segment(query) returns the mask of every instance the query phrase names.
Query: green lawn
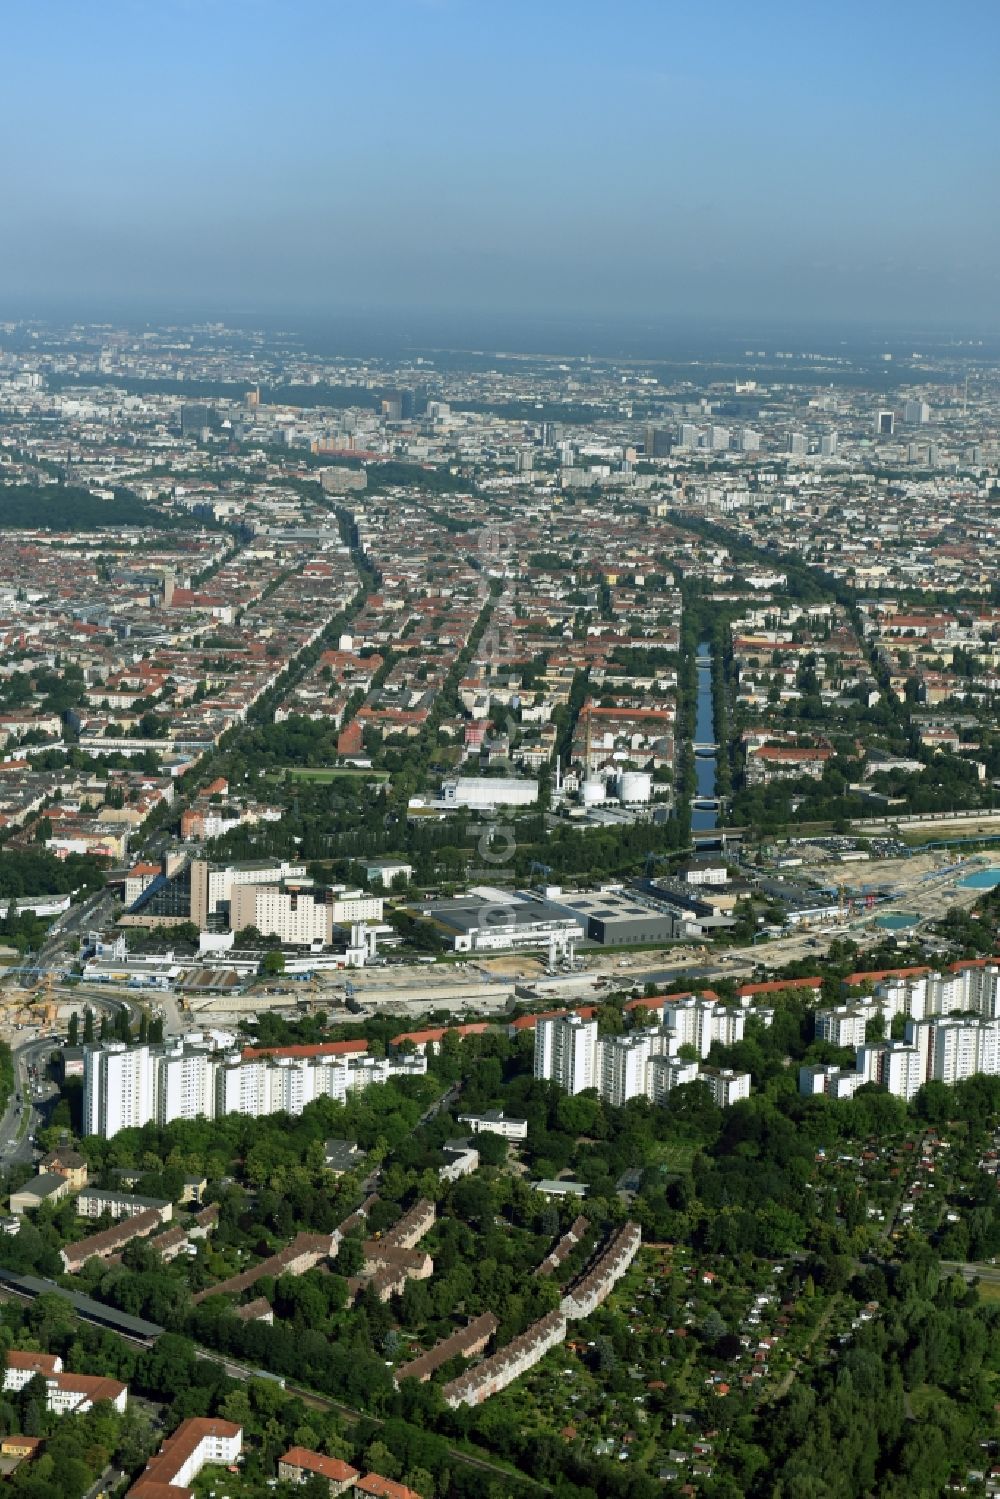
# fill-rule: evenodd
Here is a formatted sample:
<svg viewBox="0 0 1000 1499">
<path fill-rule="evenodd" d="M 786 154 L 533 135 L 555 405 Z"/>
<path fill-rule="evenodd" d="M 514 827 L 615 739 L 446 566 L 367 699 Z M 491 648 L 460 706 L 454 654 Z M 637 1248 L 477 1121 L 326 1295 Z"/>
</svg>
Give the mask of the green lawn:
<svg viewBox="0 0 1000 1499">
<path fill-rule="evenodd" d="M 677 1141 L 663 1141 L 653 1144 L 650 1164 L 660 1166 L 669 1172 L 680 1174 L 689 1172 L 697 1147 L 694 1143 Z"/>
<path fill-rule="evenodd" d="M 910 1408 L 917 1419 L 924 1417 L 932 1410 L 937 1418 L 942 1419 L 950 1412 L 955 1411 L 954 1402 L 939 1389 L 923 1384 L 910 1391 L 909 1400 Z"/>
</svg>

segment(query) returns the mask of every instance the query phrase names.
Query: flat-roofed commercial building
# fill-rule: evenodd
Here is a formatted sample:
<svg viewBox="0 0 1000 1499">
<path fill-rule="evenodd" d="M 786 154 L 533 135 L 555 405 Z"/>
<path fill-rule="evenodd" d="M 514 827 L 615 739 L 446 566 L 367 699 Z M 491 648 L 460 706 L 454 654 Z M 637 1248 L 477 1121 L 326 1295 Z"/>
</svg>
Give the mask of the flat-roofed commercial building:
<svg viewBox="0 0 1000 1499">
<path fill-rule="evenodd" d="M 492 1133 L 510 1140 L 523 1140 L 527 1138 L 528 1130 L 528 1123 L 526 1119 L 506 1116 L 503 1110 L 489 1110 L 479 1114 L 466 1114 L 458 1116 L 458 1122 L 467 1124 L 473 1133 Z"/>
<path fill-rule="evenodd" d="M 546 903 L 579 922 L 588 940 L 603 945 L 652 945 L 670 941 L 679 934 L 679 922 L 676 913 L 650 899 L 641 897 L 618 885 L 592 892 L 565 893 L 558 887 L 551 887 L 545 891 Z"/>
<path fill-rule="evenodd" d="M 442 786 L 442 802 L 448 806 L 487 811 L 503 806 L 527 806 L 536 803 L 538 798 L 538 783 L 534 779 L 517 777 L 470 777 L 447 779 Z"/>
<path fill-rule="evenodd" d="M 479 952 L 561 947 L 578 942 L 584 934 L 580 921 L 548 903 L 524 899 L 511 893 L 509 901 L 489 901 L 473 899 L 438 902 L 421 910 L 449 934 L 454 952 Z"/>
</svg>

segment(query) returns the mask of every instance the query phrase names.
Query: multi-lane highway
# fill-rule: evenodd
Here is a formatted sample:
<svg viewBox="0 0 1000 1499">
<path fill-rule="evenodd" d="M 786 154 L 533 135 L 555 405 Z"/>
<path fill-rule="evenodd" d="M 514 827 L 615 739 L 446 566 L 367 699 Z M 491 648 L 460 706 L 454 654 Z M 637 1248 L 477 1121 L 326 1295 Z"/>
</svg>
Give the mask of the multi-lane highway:
<svg viewBox="0 0 1000 1499">
<path fill-rule="evenodd" d="M 13 1094 L 0 1122 L 0 1169 L 5 1171 L 14 1165 L 31 1162 L 34 1154 L 33 1137 L 57 1098 L 58 1090 L 46 1082 L 44 1075 L 44 1063 L 54 1044 L 52 1037 L 41 1038 L 29 1033 L 15 1042 L 14 1055 L 15 1082 Z M 40 1090 L 33 1086 L 30 1071 L 31 1066 L 37 1067 L 41 1086 Z"/>
<path fill-rule="evenodd" d="M 0 1171 L 7 1171 L 12 1165 L 30 1163 L 35 1155 L 32 1138 L 46 1121 L 59 1096 L 59 1088 L 46 1077 L 46 1062 L 52 1052 L 60 1047 L 60 1038 L 52 1035 L 41 1036 L 34 1027 L 30 1026 L 10 1037 L 14 1063 L 15 1079 L 13 1093 L 0 1120 Z M 68 999 L 70 993 L 81 1011 L 88 1006 L 98 1014 L 102 1009 L 113 1014 L 124 1008 L 134 1020 L 136 1007 L 123 998 L 79 986 L 61 997 Z M 37 1079 L 32 1080 L 31 1069 L 37 1068 Z"/>
<path fill-rule="evenodd" d="M 112 912 L 115 902 L 112 892 L 105 888 L 91 895 L 55 919 L 47 932 L 44 944 L 27 964 L 22 965 L 25 969 L 23 983 L 31 984 L 33 975 L 40 976 L 47 970 L 64 968 L 68 966 L 73 942 L 91 928 L 101 929 L 107 922 Z"/>
</svg>

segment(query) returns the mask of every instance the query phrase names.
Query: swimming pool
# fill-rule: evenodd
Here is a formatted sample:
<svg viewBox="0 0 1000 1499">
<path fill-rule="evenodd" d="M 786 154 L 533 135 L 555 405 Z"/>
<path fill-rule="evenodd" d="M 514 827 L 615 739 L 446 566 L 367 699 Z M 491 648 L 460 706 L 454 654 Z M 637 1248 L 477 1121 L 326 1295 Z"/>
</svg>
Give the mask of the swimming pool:
<svg viewBox="0 0 1000 1499">
<path fill-rule="evenodd" d="M 990 890 L 1000 885 L 1000 868 L 994 867 L 975 871 L 958 881 L 959 888 Z"/>
</svg>

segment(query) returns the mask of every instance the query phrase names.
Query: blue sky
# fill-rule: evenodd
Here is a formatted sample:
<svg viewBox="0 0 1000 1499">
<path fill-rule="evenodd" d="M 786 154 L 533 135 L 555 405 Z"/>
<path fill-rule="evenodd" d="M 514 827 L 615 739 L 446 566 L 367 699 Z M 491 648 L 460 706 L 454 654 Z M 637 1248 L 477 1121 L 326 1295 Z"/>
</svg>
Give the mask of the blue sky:
<svg viewBox="0 0 1000 1499">
<path fill-rule="evenodd" d="M 1000 328 L 1000 90 L 1000 7 L 992 0 L 805 3 L 662 0 L 165 0 L 37 0 L 5 8 L 0 124 L 5 142 L 0 187 L 0 310 L 56 306 L 307 314 L 341 307 L 622 319 L 744 318 Z"/>
</svg>

